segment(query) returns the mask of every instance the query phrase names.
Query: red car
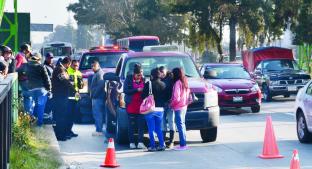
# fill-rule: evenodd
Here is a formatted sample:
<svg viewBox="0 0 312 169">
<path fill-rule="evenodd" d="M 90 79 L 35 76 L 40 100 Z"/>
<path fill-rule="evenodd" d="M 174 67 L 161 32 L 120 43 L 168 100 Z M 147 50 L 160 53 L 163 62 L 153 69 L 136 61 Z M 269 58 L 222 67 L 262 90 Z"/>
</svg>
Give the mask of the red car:
<svg viewBox="0 0 312 169">
<path fill-rule="evenodd" d="M 219 107 L 250 107 L 253 113 L 257 113 L 260 111 L 261 99 L 261 91 L 256 81 L 252 79 L 250 75 L 244 68 L 241 64 L 204 64 L 201 69 L 201 72 L 205 79 L 206 79 L 215 86 L 218 92 L 219 100 Z"/>
</svg>

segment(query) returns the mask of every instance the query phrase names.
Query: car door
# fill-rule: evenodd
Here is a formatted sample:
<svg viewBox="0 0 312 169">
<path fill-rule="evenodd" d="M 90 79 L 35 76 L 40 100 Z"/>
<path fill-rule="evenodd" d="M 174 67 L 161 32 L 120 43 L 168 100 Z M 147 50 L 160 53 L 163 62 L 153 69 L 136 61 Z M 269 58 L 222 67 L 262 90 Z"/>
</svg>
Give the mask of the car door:
<svg viewBox="0 0 312 169">
<path fill-rule="evenodd" d="M 310 82 L 309 86 L 307 88 L 305 93 L 303 97 L 304 97 L 303 100 L 303 105 L 306 116 L 308 119 L 309 128 L 312 129 L 312 82 Z"/>
</svg>

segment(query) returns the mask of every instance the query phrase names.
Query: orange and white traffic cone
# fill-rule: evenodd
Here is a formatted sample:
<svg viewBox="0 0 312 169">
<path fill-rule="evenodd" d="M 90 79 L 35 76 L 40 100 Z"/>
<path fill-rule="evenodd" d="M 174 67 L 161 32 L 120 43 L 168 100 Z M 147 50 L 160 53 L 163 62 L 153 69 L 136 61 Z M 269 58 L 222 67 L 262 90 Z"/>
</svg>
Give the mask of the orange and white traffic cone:
<svg viewBox="0 0 312 169">
<path fill-rule="evenodd" d="M 272 123 L 272 119 L 271 116 L 267 116 L 266 121 L 266 125 L 264 141 L 263 148 L 263 153 L 258 157 L 265 159 L 283 158 L 283 156 L 279 154 L 278 146 L 277 145 L 276 140 Z"/>
<path fill-rule="evenodd" d="M 291 160 L 290 169 L 300 169 L 300 165 L 299 158 L 298 150 L 295 149 L 293 152 L 293 155 Z"/>
<path fill-rule="evenodd" d="M 106 152 L 106 157 L 104 163 L 99 167 L 114 168 L 121 166 L 117 164 L 115 155 L 115 151 L 114 140 L 111 138 L 110 137 L 108 144 L 108 146 Z"/>
</svg>

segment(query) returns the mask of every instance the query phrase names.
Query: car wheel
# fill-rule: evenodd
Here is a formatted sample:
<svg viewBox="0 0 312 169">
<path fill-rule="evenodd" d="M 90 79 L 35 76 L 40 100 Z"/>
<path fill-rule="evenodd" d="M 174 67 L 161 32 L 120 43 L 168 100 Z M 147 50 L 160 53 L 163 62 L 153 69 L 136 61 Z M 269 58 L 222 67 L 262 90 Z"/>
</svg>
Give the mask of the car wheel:
<svg viewBox="0 0 312 169">
<path fill-rule="evenodd" d="M 263 84 L 263 97 L 264 101 L 269 102 L 272 100 L 272 97 L 270 93 L 269 87 L 265 84 L 264 86 Z"/>
<path fill-rule="evenodd" d="M 106 104 L 105 109 L 105 124 L 106 132 L 111 134 L 112 133 L 114 132 L 113 117 L 110 111 L 108 109 Z"/>
<path fill-rule="evenodd" d="M 299 112 L 297 119 L 297 136 L 300 142 L 303 143 L 307 143 L 311 142 L 311 134 L 308 130 L 305 118 L 303 113 L 301 112 Z"/>
<path fill-rule="evenodd" d="M 125 144 L 129 143 L 128 136 L 128 132 L 126 127 L 123 127 L 126 125 L 123 123 L 128 123 L 127 117 L 126 116 L 128 115 L 124 114 L 122 114 L 117 108 L 116 128 L 115 126 L 115 139 L 118 144 Z"/>
<path fill-rule="evenodd" d="M 251 107 L 252 114 L 253 113 L 259 113 L 260 111 L 260 106 L 258 105 L 256 106 Z"/>
<path fill-rule="evenodd" d="M 289 98 L 290 96 L 290 94 L 285 94 L 287 95 L 283 95 L 285 99 L 286 98 Z"/>
<path fill-rule="evenodd" d="M 215 128 L 205 129 L 200 130 L 201 137 L 204 143 L 209 142 L 211 142 L 216 141 L 217 135 L 217 127 L 213 127 Z"/>
</svg>

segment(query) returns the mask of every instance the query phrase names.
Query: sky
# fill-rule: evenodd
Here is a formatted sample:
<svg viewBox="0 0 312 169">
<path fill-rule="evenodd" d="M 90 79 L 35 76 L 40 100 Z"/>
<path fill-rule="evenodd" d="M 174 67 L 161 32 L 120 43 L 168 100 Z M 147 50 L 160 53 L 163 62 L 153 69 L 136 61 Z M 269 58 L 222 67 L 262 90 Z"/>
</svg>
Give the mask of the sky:
<svg viewBox="0 0 312 169">
<path fill-rule="evenodd" d="M 73 17 L 73 14 L 68 12 L 66 8 L 70 3 L 73 3 L 79 1 L 77 0 L 18 0 L 18 12 L 26 12 L 30 13 L 31 19 L 31 23 L 38 23 L 53 24 L 54 28 L 58 25 L 65 25 L 69 20 L 70 18 L 73 23 L 76 23 Z M 44 39 L 44 35 L 45 36 L 49 35 L 49 33 L 35 32 L 31 32 L 31 39 L 32 43 L 42 43 Z M 6 12 L 13 12 L 14 10 L 13 0 L 6 0 L 5 9 Z"/>
</svg>

